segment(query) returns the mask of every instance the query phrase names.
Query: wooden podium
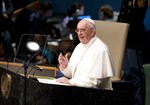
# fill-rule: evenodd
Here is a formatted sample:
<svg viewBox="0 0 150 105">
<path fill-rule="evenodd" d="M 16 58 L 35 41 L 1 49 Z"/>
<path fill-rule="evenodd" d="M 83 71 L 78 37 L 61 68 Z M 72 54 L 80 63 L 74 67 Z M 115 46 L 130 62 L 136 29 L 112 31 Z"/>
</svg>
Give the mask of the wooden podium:
<svg viewBox="0 0 150 105">
<path fill-rule="evenodd" d="M 41 83 L 32 79 L 28 78 L 27 77 L 27 81 L 26 88 L 27 86 L 26 93 L 26 105 L 132 105 L 132 100 L 128 93 L 126 91 L 112 90 L 104 90 L 88 88 L 79 87 L 69 86 L 62 85 L 50 84 Z M 17 74 L 4 68 L 0 67 L 0 80 L 0 105 L 24 105 L 24 76 Z"/>
<path fill-rule="evenodd" d="M 37 76 L 48 77 L 55 77 L 57 73 L 58 68 L 49 66 L 45 66 L 35 65 L 38 67 L 43 69 L 43 71 L 42 72 L 37 70 L 35 73 L 36 78 Z M 22 63 L 18 63 L 10 62 L 0 61 L 0 67 L 2 67 L 11 71 L 16 72 L 18 71 L 16 70 L 20 70 L 18 72 L 18 74 L 23 74 L 24 72 L 24 68 L 22 66 L 24 65 Z M 35 70 L 35 69 L 29 66 L 28 68 L 28 72 L 26 72 L 30 74 L 28 75 L 33 75 L 33 73 Z"/>
</svg>

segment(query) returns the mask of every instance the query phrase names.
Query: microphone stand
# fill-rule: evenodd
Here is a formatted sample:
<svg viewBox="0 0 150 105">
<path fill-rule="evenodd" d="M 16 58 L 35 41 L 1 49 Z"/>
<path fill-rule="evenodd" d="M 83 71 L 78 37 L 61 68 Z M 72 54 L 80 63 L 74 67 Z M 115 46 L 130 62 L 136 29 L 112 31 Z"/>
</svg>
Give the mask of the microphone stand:
<svg viewBox="0 0 150 105">
<path fill-rule="evenodd" d="M 29 65 L 29 61 L 25 63 L 24 62 L 23 68 L 24 66 L 24 105 L 26 105 L 26 91 L 27 87 L 26 89 L 27 85 L 26 87 L 27 83 L 27 70 Z"/>
<path fill-rule="evenodd" d="M 23 64 L 24 70 L 24 105 L 26 105 L 26 95 L 27 91 L 26 93 L 27 85 L 27 70 L 29 66 L 30 62 L 30 60 L 32 60 L 39 52 L 40 51 L 42 50 L 40 48 L 30 59 Z M 32 67 L 33 67 L 33 66 L 32 65 Z"/>
<path fill-rule="evenodd" d="M 27 85 L 27 71 L 31 59 L 33 59 L 39 52 L 42 48 L 39 49 L 39 51 L 38 51 L 28 60 L 23 65 L 22 67 L 24 67 L 24 105 L 26 105 L 26 88 L 27 86 L 26 85 Z M 14 59 L 14 63 L 21 43 L 21 41 L 23 39 L 23 36 L 34 35 L 34 34 L 23 34 L 20 39 L 16 53 L 15 53 L 15 59 Z M 47 35 L 45 35 L 46 36 L 46 43 L 47 43 L 48 38 Z M 44 45 L 44 48 L 45 48 L 46 44 Z M 33 66 L 32 67 L 34 68 Z M 44 36 L 44 35 L 43 36 Z M 17 71 L 18 71 L 18 70 Z"/>
</svg>

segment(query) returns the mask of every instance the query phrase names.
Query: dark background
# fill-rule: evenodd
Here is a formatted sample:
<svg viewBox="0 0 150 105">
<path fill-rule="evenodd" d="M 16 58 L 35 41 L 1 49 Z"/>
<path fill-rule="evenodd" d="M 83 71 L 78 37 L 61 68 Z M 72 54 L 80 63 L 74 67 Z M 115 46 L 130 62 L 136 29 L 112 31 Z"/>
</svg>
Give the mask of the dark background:
<svg viewBox="0 0 150 105">
<path fill-rule="evenodd" d="M 101 6 L 105 4 L 108 4 L 112 6 L 114 10 L 115 11 L 119 11 L 121 3 L 121 0 L 40 0 L 41 2 L 46 1 L 50 1 L 54 7 L 54 12 L 57 13 L 66 13 L 67 9 L 69 8 L 72 3 L 77 2 L 81 2 L 85 7 L 85 14 L 90 15 L 91 15 L 92 19 L 98 19 L 98 10 L 100 7 Z M 35 0 L 12 0 L 13 4 L 14 4 L 15 10 L 20 8 L 34 1 L 37 1 Z"/>
</svg>

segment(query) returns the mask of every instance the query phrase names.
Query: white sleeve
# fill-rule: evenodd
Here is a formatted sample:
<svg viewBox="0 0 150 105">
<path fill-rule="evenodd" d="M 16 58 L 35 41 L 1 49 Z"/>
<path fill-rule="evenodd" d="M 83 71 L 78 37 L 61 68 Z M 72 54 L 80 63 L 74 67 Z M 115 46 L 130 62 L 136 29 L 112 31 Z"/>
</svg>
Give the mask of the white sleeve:
<svg viewBox="0 0 150 105">
<path fill-rule="evenodd" d="M 85 87 L 91 87 L 96 88 L 96 87 L 98 80 L 99 79 L 94 79 L 86 77 L 79 77 L 77 78 L 78 77 L 70 79 L 70 84 L 74 86 Z"/>
<path fill-rule="evenodd" d="M 96 88 L 105 89 L 112 90 L 112 86 L 111 79 L 110 77 L 98 79 L 96 78 L 81 77 L 77 78 L 70 79 L 70 84 L 73 86 L 85 87 L 92 88 Z"/>
<path fill-rule="evenodd" d="M 64 69 L 60 69 L 61 71 L 66 77 L 71 78 L 72 78 L 72 66 L 68 63 L 67 67 Z"/>
</svg>

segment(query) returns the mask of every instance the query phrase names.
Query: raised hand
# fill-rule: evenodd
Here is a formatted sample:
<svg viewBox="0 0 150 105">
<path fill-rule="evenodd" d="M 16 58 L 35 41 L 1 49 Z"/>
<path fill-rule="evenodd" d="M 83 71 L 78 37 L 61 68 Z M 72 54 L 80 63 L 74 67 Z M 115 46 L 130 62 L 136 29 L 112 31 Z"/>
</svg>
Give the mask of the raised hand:
<svg viewBox="0 0 150 105">
<path fill-rule="evenodd" d="M 68 60 L 67 56 L 63 56 L 61 52 L 58 58 L 58 60 L 60 68 L 66 69 L 64 68 L 66 68 L 68 64 Z"/>
</svg>

